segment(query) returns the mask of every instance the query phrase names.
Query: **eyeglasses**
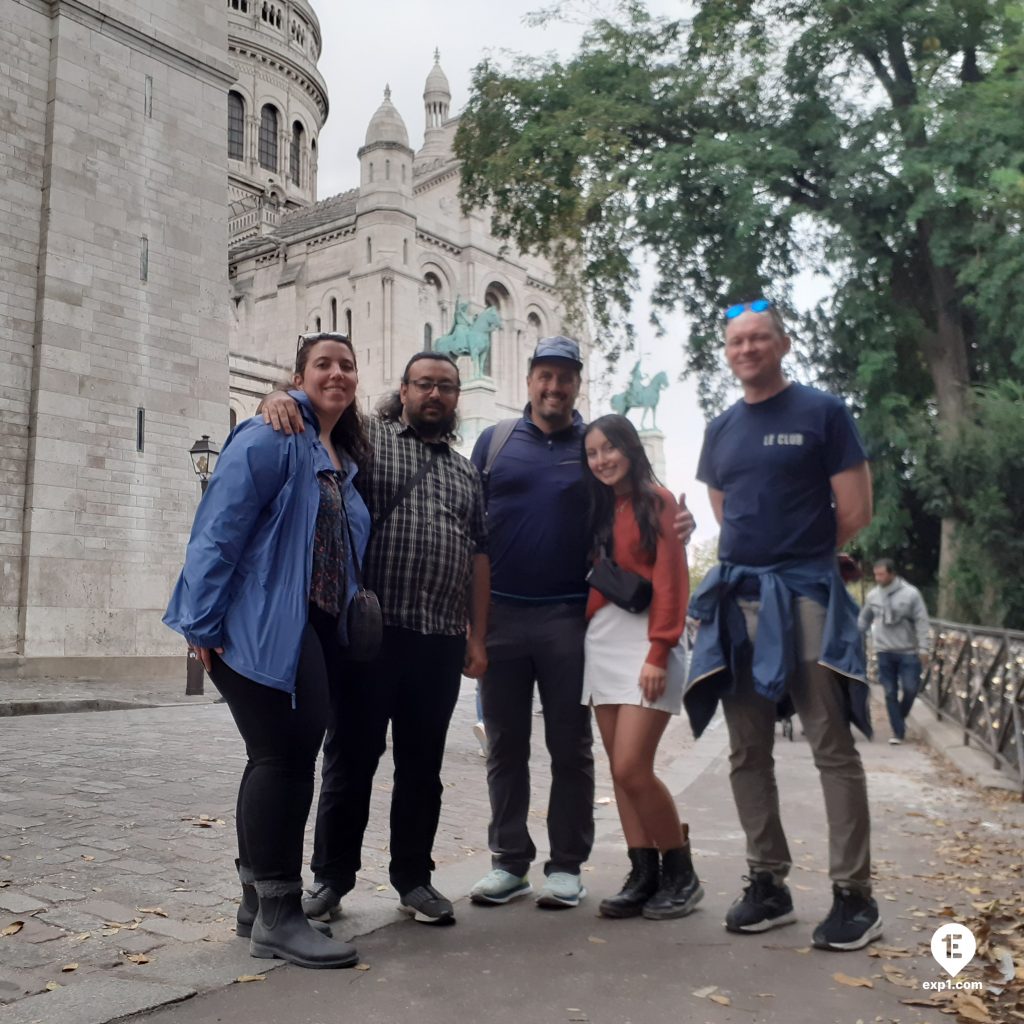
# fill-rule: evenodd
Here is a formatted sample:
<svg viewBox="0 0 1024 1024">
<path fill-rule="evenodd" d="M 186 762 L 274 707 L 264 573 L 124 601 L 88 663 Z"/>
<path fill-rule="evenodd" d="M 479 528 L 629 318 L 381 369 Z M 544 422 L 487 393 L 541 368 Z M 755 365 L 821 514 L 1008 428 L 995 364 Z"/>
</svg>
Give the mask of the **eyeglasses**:
<svg viewBox="0 0 1024 1024">
<path fill-rule="evenodd" d="M 313 344 L 323 340 L 333 340 L 347 345 L 351 345 L 349 337 L 343 333 L 335 332 L 312 332 L 299 335 L 297 343 L 296 352 L 306 345 Z"/>
<path fill-rule="evenodd" d="M 764 298 L 759 298 L 752 301 L 734 304 L 725 310 L 724 317 L 727 321 L 738 317 L 747 311 L 758 313 L 762 313 L 772 308 L 773 303 L 769 300 Z"/>
<path fill-rule="evenodd" d="M 449 382 L 440 382 L 428 379 L 417 379 L 405 382 L 419 393 L 426 395 L 430 393 L 436 388 L 440 395 L 444 397 L 450 397 L 460 392 L 460 385 Z"/>
</svg>

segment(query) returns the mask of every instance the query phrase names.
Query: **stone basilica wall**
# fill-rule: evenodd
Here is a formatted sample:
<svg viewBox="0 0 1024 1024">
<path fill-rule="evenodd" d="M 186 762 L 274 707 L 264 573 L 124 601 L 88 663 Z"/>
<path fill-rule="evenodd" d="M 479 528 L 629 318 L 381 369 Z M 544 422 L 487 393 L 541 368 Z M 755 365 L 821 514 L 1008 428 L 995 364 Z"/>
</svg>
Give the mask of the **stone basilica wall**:
<svg viewBox="0 0 1024 1024">
<path fill-rule="evenodd" d="M 182 647 L 159 622 L 183 548 L 198 494 L 186 451 L 200 433 L 220 434 L 228 388 L 224 312 L 226 229 L 226 89 L 233 74 L 226 60 L 226 23 L 221 5 L 197 0 L 76 1 L 0 0 L 0 47 L 8 64 L 0 97 L 0 138 L 14 142 L 0 186 L 0 243 L 16 255 L 0 268 L 0 358 L 6 367 L 0 395 L 3 407 L 2 583 L 0 587 L 0 655 L 18 655 L 45 669 L 47 659 L 169 655 Z"/>
</svg>

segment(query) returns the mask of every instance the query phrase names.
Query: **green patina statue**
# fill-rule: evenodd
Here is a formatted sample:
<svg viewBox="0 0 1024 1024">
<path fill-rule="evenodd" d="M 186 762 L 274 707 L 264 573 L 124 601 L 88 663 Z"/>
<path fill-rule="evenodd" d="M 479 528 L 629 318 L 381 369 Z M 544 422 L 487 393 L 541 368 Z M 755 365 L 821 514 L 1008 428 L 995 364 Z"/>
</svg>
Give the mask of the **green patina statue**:
<svg viewBox="0 0 1024 1024">
<path fill-rule="evenodd" d="M 642 410 L 640 429 L 644 429 L 648 411 L 652 414 L 652 428 L 657 429 L 656 410 L 660 397 L 660 392 L 669 386 L 668 375 L 664 371 L 660 371 L 646 383 L 644 383 L 639 359 L 633 366 L 629 383 L 625 391 L 611 397 L 612 410 L 621 415 L 627 415 L 630 409 L 637 408 Z"/>
<path fill-rule="evenodd" d="M 454 359 L 467 354 L 472 360 L 474 380 L 487 375 L 490 367 L 491 335 L 501 324 L 500 314 L 493 306 L 487 306 L 470 321 L 469 303 L 457 296 L 451 331 L 436 340 L 433 347 L 435 351 L 449 356 Z"/>
</svg>

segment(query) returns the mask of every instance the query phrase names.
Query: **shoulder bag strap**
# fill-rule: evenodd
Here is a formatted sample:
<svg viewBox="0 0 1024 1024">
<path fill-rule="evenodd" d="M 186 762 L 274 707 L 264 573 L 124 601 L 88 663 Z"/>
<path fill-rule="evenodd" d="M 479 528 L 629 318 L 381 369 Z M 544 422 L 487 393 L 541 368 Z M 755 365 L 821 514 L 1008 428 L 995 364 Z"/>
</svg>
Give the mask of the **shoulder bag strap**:
<svg viewBox="0 0 1024 1024">
<path fill-rule="evenodd" d="M 431 449 L 429 456 L 419 468 L 394 496 L 373 523 L 374 529 L 379 529 L 401 503 L 405 501 L 419 483 L 434 469 L 437 458 L 433 446 L 427 446 Z"/>
<path fill-rule="evenodd" d="M 494 464 L 500 452 L 510 438 L 520 418 L 509 418 L 502 420 L 495 424 L 488 446 L 484 466 L 481 472 L 485 501 L 485 508 L 489 500 L 489 481 Z"/>
</svg>

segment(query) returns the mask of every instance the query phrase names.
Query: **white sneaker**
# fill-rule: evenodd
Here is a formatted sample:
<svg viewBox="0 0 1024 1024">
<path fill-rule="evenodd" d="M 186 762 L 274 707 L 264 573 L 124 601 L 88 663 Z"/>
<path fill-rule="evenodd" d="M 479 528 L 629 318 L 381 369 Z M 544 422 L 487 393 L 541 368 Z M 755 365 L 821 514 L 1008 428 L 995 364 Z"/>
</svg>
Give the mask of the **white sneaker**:
<svg viewBox="0 0 1024 1024">
<path fill-rule="evenodd" d="M 536 901 L 538 906 L 549 908 L 563 908 L 576 907 L 580 901 L 587 893 L 582 884 L 580 875 L 566 872 L 554 872 L 547 876 L 545 883 Z"/>
<path fill-rule="evenodd" d="M 501 905 L 532 892 L 532 887 L 526 876 L 519 877 L 503 869 L 495 868 L 472 887 L 469 895 L 472 902 L 482 904 Z"/>
<path fill-rule="evenodd" d="M 900 738 L 893 736 L 888 739 L 889 745 L 902 745 L 904 741 Z"/>
<path fill-rule="evenodd" d="M 483 757 L 487 757 L 489 752 L 488 743 L 485 727 L 483 721 L 479 721 L 474 724 L 472 728 L 479 745 L 479 754 Z"/>
</svg>

